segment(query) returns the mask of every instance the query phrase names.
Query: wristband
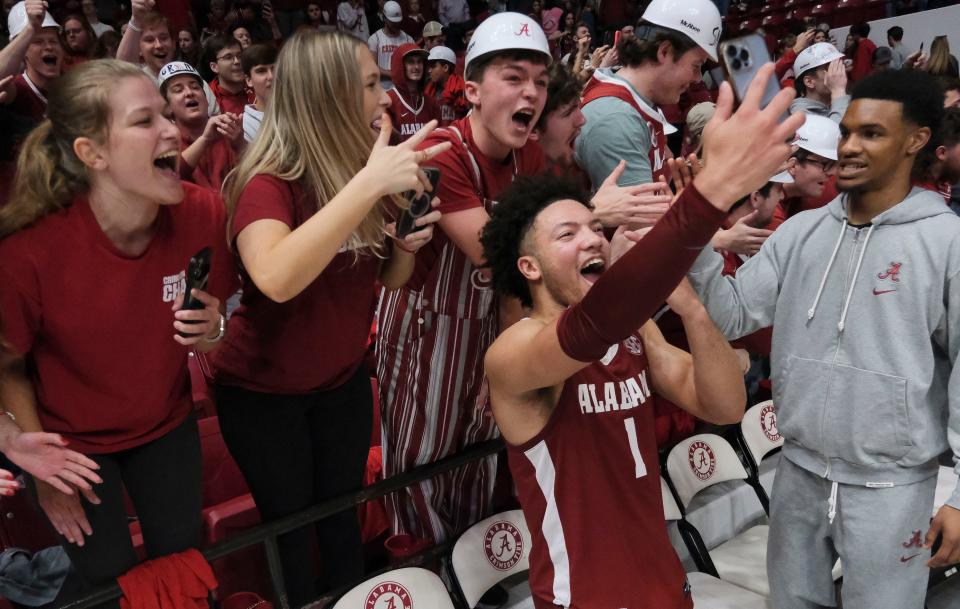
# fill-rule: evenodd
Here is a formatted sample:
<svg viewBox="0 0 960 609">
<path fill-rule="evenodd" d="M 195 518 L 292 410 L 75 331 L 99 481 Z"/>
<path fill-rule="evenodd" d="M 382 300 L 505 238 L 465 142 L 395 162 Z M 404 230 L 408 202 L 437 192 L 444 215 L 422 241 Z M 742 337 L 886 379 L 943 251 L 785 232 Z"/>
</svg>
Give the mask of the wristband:
<svg viewBox="0 0 960 609">
<path fill-rule="evenodd" d="M 204 341 L 208 343 L 215 343 L 220 341 L 224 337 L 226 329 L 226 319 L 224 315 L 220 313 L 219 324 L 219 330 L 216 336 L 212 337 L 205 337 Z"/>
<path fill-rule="evenodd" d="M 131 29 L 136 32 L 138 33 L 142 33 L 142 29 L 140 26 L 136 25 L 133 19 L 131 18 L 127 25 L 129 29 Z"/>
</svg>

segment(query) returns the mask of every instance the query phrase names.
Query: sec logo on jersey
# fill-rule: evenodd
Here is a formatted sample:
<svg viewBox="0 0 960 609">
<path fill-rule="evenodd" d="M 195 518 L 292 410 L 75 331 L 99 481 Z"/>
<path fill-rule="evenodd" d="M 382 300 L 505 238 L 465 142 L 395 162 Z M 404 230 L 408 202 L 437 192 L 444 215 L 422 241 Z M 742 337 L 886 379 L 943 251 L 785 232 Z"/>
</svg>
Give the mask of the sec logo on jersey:
<svg viewBox="0 0 960 609">
<path fill-rule="evenodd" d="M 629 336 L 624 342 L 625 346 L 629 352 L 635 355 L 643 355 L 643 343 L 638 337 L 634 336 Z"/>
<path fill-rule="evenodd" d="M 711 448 L 707 443 L 700 441 L 695 441 L 690 446 L 688 452 L 688 458 L 689 464 L 694 474 L 701 480 L 707 480 L 713 475 L 716 469 L 716 458 Z"/>
<path fill-rule="evenodd" d="M 486 530 L 484 542 L 484 552 L 489 563 L 498 570 L 505 571 L 515 566 L 523 556 L 523 539 L 518 529 L 511 522 L 501 521 L 493 524 Z"/>
<path fill-rule="evenodd" d="M 375 587 L 367 596 L 364 604 L 364 609 L 412 609 L 413 605 L 412 598 L 408 590 L 398 583 L 394 582 L 382 582 Z"/>
</svg>

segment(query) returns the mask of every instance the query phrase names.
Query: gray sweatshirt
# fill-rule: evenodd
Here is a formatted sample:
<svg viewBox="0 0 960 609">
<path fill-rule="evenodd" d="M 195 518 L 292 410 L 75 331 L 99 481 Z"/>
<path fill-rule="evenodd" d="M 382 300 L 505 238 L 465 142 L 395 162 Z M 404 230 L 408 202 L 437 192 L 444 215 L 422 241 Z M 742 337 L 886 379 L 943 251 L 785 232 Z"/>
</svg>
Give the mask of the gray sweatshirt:
<svg viewBox="0 0 960 609">
<path fill-rule="evenodd" d="M 821 102 L 809 98 L 801 97 L 795 98 L 791 104 L 789 110 L 790 114 L 802 112 L 823 116 L 828 118 L 839 124 L 843 117 L 850 102 L 850 95 L 844 95 L 832 99 L 829 107 Z"/>
<path fill-rule="evenodd" d="M 881 488 L 923 480 L 938 473 L 937 456 L 952 447 L 955 463 L 960 455 L 960 366 L 955 366 L 960 345 L 960 220 L 935 192 L 914 188 L 904 201 L 874 218 L 869 226 L 858 228 L 847 225 L 846 194 L 819 209 L 803 212 L 781 226 L 733 276 L 721 276 L 722 257 L 708 247 L 698 258 L 688 276 L 717 325 L 731 341 L 773 324 L 772 375 L 779 430 L 785 438 L 783 455 L 802 468 L 835 482 Z M 960 509 L 960 487 L 947 503 Z"/>
</svg>

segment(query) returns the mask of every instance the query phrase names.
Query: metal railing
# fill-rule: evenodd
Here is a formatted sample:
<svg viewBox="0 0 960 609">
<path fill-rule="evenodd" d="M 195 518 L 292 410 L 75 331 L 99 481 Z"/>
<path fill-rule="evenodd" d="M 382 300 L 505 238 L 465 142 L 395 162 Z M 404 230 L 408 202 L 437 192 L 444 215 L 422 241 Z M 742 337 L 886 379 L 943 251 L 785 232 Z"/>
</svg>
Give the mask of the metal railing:
<svg viewBox="0 0 960 609">
<path fill-rule="evenodd" d="M 367 501 L 380 498 L 400 490 L 414 483 L 431 478 L 495 454 L 504 448 L 504 443 L 500 438 L 475 444 L 458 453 L 431 463 L 417 467 L 364 488 L 360 491 L 337 497 L 282 518 L 261 524 L 241 532 L 222 542 L 201 550 L 205 560 L 211 562 L 245 548 L 259 544 L 264 544 L 270 577 L 280 609 L 290 609 L 283 578 L 283 572 L 276 540 L 277 536 L 299 529 Z M 98 587 L 83 597 L 64 605 L 59 609 L 88 609 L 119 599 L 123 594 L 118 584 L 112 583 Z M 390 566 L 394 568 L 439 557 L 448 549 L 448 545 L 439 545 L 401 563 Z M 334 591 L 334 597 L 346 591 L 346 589 Z"/>
</svg>

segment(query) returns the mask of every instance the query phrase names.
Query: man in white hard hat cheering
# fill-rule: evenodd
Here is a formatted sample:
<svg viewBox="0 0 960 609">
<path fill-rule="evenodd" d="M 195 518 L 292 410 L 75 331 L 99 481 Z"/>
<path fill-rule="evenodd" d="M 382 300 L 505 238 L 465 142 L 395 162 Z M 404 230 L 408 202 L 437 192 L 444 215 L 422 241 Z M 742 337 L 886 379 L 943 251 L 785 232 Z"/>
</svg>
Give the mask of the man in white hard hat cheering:
<svg viewBox="0 0 960 609">
<path fill-rule="evenodd" d="M 616 74 L 608 70 L 597 70 L 584 91 L 583 108 L 586 123 L 576 144 L 577 164 L 588 173 L 593 184 L 600 184 L 623 159 L 627 168 L 618 182 L 622 186 L 655 181 L 662 173 L 664 160 L 670 155 L 665 136 L 677 131 L 660 112 L 660 106 L 677 103 L 682 93 L 692 84 L 700 81 L 702 64 L 708 59 L 716 60 L 718 42 L 722 25 L 719 11 L 711 0 L 689 0 L 681 3 L 674 0 L 653 0 L 645 11 L 632 39 L 622 39 L 617 50 L 622 67 Z"/>
<path fill-rule="evenodd" d="M 507 12 L 491 16 L 478 27 L 467 49 L 465 65 L 465 94 L 474 109 L 466 118 L 453 121 L 448 128 L 435 130 L 423 144 L 428 147 L 439 140 L 452 142 L 454 146 L 428 163 L 442 172 L 437 192 L 443 217 L 433 243 L 418 252 L 413 278 L 405 288 L 384 294 L 380 310 L 377 356 L 384 435 L 384 475 L 390 476 L 461 450 L 465 446 L 497 436 L 495 424 L 490 414 L 482 364 L 484 354 L 498 332 L 498 306 L 485 269 L 479 234 L 498 195 L 519 175 L 536 175 L 545 167 L 539 146 L 529 140 L 547 98 L 547 67 L 551 60 L 547 39 L 538 22 L 525 15 Z M 467 465 L 454 473 L 407 487 L 387 500 L 394 531 L 442 542 L 486 515 L 494 482 L 495 458 Z"/>
<path fill-rule="evenodd" d="M 0 81 L 16 72 L 22 63 L 27 67 L 1 90 L 7 94 L 2 103 L 10 104 L 15 112 L 38 122 L 42 119 L 46 110 L 46 90 L 50 83 L 61 74 L 63 53 L 59 38 L 60 26 L 46 10 L 46 3 L 42 0 L 27 0 L 13 6 L 7 18 L 11 41 L 0 55 Z"/>
<path fill-rule="evenodd" d="M 843 60 L 845 56 L 829 43 L 821 42 L 808 47 L 799 53 L 793 65 L 797 95 L 790 108 L 790 113 L 801 112 L 827 117 L 839 124 L 850 102 L 850 98 L 846 91 L 847 76 Z"/>
<path fill-rule="evenodd" d="M 840 130 L 838 124 L 823 116 L 807 113 L 807 120 L 797 133 L 793 143 L 796 149 L 788 162 L 787 171 L 793 179 L 792 183 L 784 185 L 785 200 L 782 205 L 786 217 L 790 217 L 802 211 L 821 207 L 836 196 L 835 181 L 837 158 L 837 144 L 840 138 Z"/>
</svg>

